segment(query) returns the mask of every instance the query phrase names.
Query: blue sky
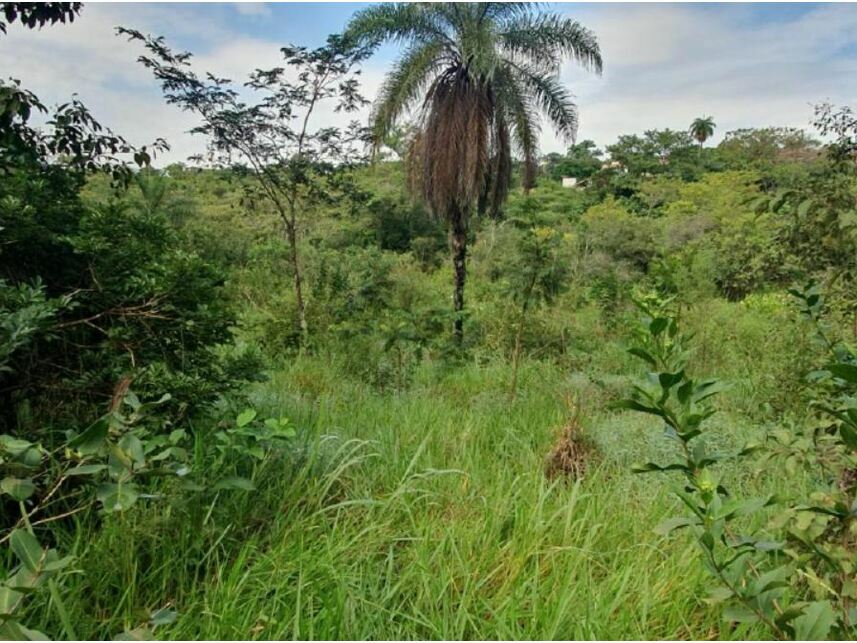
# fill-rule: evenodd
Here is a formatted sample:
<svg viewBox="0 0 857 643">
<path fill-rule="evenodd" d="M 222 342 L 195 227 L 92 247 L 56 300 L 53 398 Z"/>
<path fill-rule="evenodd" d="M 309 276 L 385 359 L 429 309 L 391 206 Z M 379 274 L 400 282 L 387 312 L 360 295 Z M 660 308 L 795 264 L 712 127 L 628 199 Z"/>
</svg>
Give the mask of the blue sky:
<svg viewBox="0 0 857 643">
<path fill-rule="evenodd" d="M 715 142 L 732 128 L 772 125 L 808 127 L 813 104 L 825 99 L 840 103 L 857 104 L 857 4 L 580 4 L 552 3 L 545 8 L 574 17 L 597 34 L 605 60 L 605 74 L 599 78 L 566 64 L 561 75 L 576 97 L 580 112 L 579 139 L 591 138 L 601 145 L 612 143 L 619 134 L 664 127 L 685 128 L 696 115 L 712 115 L 718 125 Z M 328 33 L 340 31 L 353 13 L 368 3 L 284 4 L 184 4 L 86 3 L 80 17 L 73 25 L 60 25 L 33 33 L 12 25 L 6 37 L 0 37 L 0 73 L 20 79 L 49 103 L 60 102 L 76 91 L 102 121 L 139 144 L 163 135 L 174 148 L 163 161 L 181 160 L 203 148 L 203 142 L 185 133 L 195 124 L 193 117 L 164 104 L 149 74 L 133 62 L 140 50 L 113 35 L 113 26 L 122 25 L 162 35 L 177 48 L 193 50 L 198 68 L 241 80 L 253 68 L 277 65 L 279 47 L 287 43 L 319 45 Z M 372 99 L 398 49 L 390 44 L 380 49 L 364 68 L 364 92 Z M 566 145 L 546 129 L 541 138 L 542 151 L 559 151 Z M 331 124 L 335 116 L 321 113 L 319 125 Z"/>
</svg>

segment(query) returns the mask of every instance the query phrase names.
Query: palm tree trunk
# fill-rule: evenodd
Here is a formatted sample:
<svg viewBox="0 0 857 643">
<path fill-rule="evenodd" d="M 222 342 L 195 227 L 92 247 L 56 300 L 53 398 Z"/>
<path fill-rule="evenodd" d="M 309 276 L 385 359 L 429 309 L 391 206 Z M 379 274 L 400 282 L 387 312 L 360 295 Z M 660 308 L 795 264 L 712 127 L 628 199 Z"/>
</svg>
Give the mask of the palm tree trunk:
<svg viewBox="0 0 857 643">
<path fill-rule="evenodd" d="M 453 298 L 454 308 L 454 316 L 453 331 L 455 342 L 460 346 L 463 340 L 463 325 L 464 293 L 466 277 L 467 234 L 465 218 L 460 211 L 452 213 L 451 219 L 450 242 L 452 253 L 454 273 L 454 294 Z"/>
</svg>

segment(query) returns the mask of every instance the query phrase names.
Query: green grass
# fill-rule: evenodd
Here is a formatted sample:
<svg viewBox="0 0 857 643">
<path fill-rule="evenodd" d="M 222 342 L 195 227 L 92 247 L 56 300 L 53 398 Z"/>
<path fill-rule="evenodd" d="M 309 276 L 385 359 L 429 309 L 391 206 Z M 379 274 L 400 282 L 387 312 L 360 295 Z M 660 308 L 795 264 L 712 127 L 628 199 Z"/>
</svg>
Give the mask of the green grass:
<svg viewBox="0 0 857 643">
<path fill-rule="evenodd" d="M 544 363 L 526 362 L 517 400 L 511 404 L 506 399 L 507 366 L 468 366 L 444 375 L 422 370 L 410 390 L 387 395 L 340 377 L 334 366 L 304 358 L 290 365 L 252 392 L 253 403 L 262 412 L 286 413 L 301 427 L 300 446 L 287 458 L 269 461 L 257 477 L 258 493 L 230 491 L 213 496 L 183 496 L 113 520 L 95 530 L 80 529 L 77 543 L 67 543 L 80 557 L 80 569 L 63 604 L 74 635 L 104 638 L 146 622 L 149 611 L 168 605 L 179 612 L 175 623 L 156 629 L 158 638 L 215 639 L 271 638 L 360 639 L 744 638 L 755 631 L 725 629 L 717 611 L 704 604 L 706 579 L 692 542 L 683 536 L 665 540 L 651 531 L 658 522 L 680 511 L 669 492 L 674 479 L 629 474 L 630 462 L 661 456 L 668 445 L 646 419 L 601 409 L 584 413 L 584 425 L 601 452 L 583 481 L 550 483 L 543 474 L 543 460 L 568 412 L 559 394 L 580 380 Z M 723 446 L 737 445 L 760 429 L 725 414 L 714 417 Z M 48 605 L 36 626 L 71 635 L 54 605 Z M 746 487 L 758 484 L 747 475 Z"/>
</svg>

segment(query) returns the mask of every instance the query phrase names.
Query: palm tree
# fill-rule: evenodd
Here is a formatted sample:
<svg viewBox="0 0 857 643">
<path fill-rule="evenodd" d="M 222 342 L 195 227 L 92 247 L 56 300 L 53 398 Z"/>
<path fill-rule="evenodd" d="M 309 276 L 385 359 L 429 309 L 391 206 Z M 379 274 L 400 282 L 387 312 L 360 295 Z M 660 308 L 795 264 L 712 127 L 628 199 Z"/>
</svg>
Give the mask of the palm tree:
<svg viewBox="0 0 857 643">
<path fill-rule="evenodd" d="M 385 41 L 404 42 L 405 50 L 386 77 L 372 110 L 371 127 L 376 146 L 411 108 L 419 109 L 418 130 L 407 156 L 411 187 L 427 202 L 434 214 L 448 224 L 454 271 L 454 336 L 460 344 L 462 337 L 468 227 L 473 212 L 497 216 L 509 189 L 513 149 L 523 160 L 523 190 L 532 188 L 537 169 L 539 114 L 543 113 L 561 136 L 572 141 L 577 129 L 577 109 L 559 78 L 560 65 L 567 57 L 600 74 L 603 65 L 595 36 L 576 21 L 534 11 L 529 3 L 495 3 L 396 3 L 373 6 L 357 13 L 347 28 L 345 38 L 356 45 L 373 48 Z"/>
<path fill-rule="evenodd" d="M 692 123 L 689 129 L 690 135 L 697 140 L 701 148 L 706 140 L 712 136 L 716 125 L 714 122 L 712 116 L 696 118 Z"/>
</svg>

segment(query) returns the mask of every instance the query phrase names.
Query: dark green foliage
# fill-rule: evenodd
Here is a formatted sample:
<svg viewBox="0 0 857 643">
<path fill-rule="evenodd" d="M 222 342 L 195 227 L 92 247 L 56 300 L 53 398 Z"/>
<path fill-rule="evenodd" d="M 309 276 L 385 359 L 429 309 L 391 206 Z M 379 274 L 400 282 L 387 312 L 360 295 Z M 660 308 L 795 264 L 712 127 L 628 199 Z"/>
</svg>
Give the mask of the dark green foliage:
<svg viewBox="0 0 857 643">
<path fill-rule="evenodd" d="M 1 2 L 0 11 L 6 22 L 0 21 L 0 33 L 7 33 L 7 23 L 14 24 L 16 20 L 29 29 L 40 28 L 49 23 L 53 25 L 59 22 L 63 23 L 72 22 L 79 14 L 83 4 L 79 2 Z"/>
<path fill-rule="evenodd" d="M 699 167 L 699 155 L 688 132 L 665 130 L 647 130 L 642 136 L 634 135 L 622 135 L 616 143 L 607 147 L 607 151 L 613 161 L 617 162 L 626 171 L 634 176 L 668 173 L 678 175 L 686 179 L 692 177 Z"/>
<path fill-rule="evenodd" d="M 564 177 L 573 177 L 579 179 L 586 179 L 600 170 L 603 164 L 602 153 L 591 140 L 586 140 L 569 147 L 565 155 L 554 154 L 544 157 L 547 162 L 544 166 L 544 170 L 553 180 L 559 180 Z"/>
<path fill-rule="evenodd" d="M 435 264 L 435 256 L 446 247 L 445 237 L 443 229 L 421 204 L 399 197 L 398 199 L 388 198 L 375 199 L 369 203 L 367 208 L 375 234 L 376 243 L 381 249 L 399 252 L 413 251 L 424 265 Z"/>
<path fill-rule="evenodd" d="M 790 291 L 800 302 L 801 313 L 815 325 L 818 337 L 833 357 L 824 369 L 809 374 L 817 396 L 812 403 L 818 414 L 816 421 L 808 426 L 774 432 L 770 437 L 771 446 L 750 443 L 735 456 L 713 453 L 705 440 L 710 431 L 705 421 L 715 413 L 709 400 L 723 389 L 716 380 L 696 381 L 688 375 L 689 337 L 681 334 L 670 301 L 653 296 L 638 302 L 644 313 L 639 343 L 629 351 L 651 369 L 634 390 L 634 395 L 616 406 L 656 417 L 664 424 L 665 435 L 679 444 L 679 459 L 668 464 L 651 462 L 635 467 L 635 472 L 680 472 L 685 479 L 684 489 L 674 491 L 689 513 L 663 522 L 655 531 L 666 535 L 678 529 L 690 529 L 703 553 L 703 563 L 719 585 L 710 590 L 709 604 L 725 603 L 724 620 L 740 623 L 763 623 L 773 637 L 802 639 L 853 638 L 855 631 L 853 602 L 857 596 L 853 578 L 853 526 L 857 472 L 857 410 L 854 395 L 857 390 L 857 354 L 848 344 L 831 339 L 823 323 L 824 300 L 815 283 Z M 809 499 L 777 499 L 774 495 L 748 500 L 732 495 L 714 469 L 725 458 L 742 458 L 758 451 L 769 464 L 784 459 L 786 471 L 794 474 L 798 460 L 819 475 Z M 767 507 L 777 507 L 767 530 L 748 531 L 745 519 Z"/>
<path fill-rule="evenodd" d="M 724 139 L 717 147 L 718 156 L 731 167 L 746 167 L 767 168 L 779 163 L 787 162 L 808 161 L 814 159 L 819 154 L 819 143 L 801 129 L 770 127 L 757 129 L 751 128 L 735 130 L 727 133 Z"/>
<path fill-rule="evenodd" d="M 52 401 L 51 415 L 62 409 L 61 400 L 75 399 L 102 406 L 121 377 L 129 376 L 138 381 L 134 388 L 145 395 L 171 391 L 177 404 L 190 409 L 203 405 L 229 384 L 214 352 L 217 346 L 230 341 L 231 314 L 222 293 L 223 279 L 216 267 L 182 246 L 180 235 L 169 224 L 166 214 L 141 210 L 120 199 L 98 205 L 85 205 L 67 183 L 49 184 L 43 181 L 41 190 L 31 189 L 31 181 L 5 182 L 1 202 L 5 204 L 0 221 L 7 244 L 0 255 L 0 270 L 9 285 L 19 288 L 42 282 L 46 298 L 63 298 L 64 304 L 27 350 L 17 350 L 9 359 L 8 368 L 15 373 L 14 379 L 3 379 L 4 423 L 14 425 L 15 408 L 29 400 Z"/>
</svg>

